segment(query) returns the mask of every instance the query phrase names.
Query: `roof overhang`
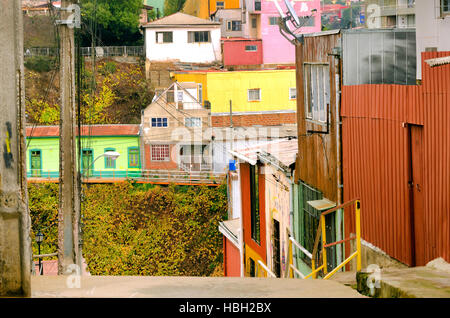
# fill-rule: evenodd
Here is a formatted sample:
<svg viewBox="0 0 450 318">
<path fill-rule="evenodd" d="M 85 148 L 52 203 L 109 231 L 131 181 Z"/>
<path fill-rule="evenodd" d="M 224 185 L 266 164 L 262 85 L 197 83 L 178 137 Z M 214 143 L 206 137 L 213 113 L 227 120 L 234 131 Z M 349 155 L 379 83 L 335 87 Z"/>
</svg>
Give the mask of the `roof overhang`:
<svg viewBox="0 0 450 318">
<path fill-rule="evenodd" d="M 450 56 L 445 56 L 447 57 L 443 57 L 430 59 L 425 60 L 426 63 L 431 67 L 435 67 L 439 66 L 446 65 L 450 64 Z"/>
</svg>

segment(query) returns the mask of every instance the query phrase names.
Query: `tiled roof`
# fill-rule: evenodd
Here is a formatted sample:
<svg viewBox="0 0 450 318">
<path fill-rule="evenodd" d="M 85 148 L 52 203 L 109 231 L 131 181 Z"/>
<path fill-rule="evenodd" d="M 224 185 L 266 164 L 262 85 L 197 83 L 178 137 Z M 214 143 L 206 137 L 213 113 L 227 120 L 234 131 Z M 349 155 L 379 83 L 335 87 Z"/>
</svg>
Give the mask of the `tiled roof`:
<svg viewBox="0 0 450 318">
<path fill-rule="evenodd" d="M 83 126 L 81 131 L 81 135 L 84 136 L 137 136 L 139 133 L 139 125 L 125 124 L 118 124 L 114 125 L 101 125 Z M 35 127 L 27 127 L 26 130 L 27 137 L 59 137 L 59 126 L 37 126 Z M 76 134 L 78 134 L 78 129 L 76 129 Z"/>
<path fill-rule="evenodd" d="M 148 23 L 143 25 L 143 27 L 169 27 L 198 26 L 220 26 L 220 23 L 211 21 L 212 20 L 203 19 L 193 16 L 180 12 L 178 12 L 173 14 L 154 21 Z"/>
</svg>

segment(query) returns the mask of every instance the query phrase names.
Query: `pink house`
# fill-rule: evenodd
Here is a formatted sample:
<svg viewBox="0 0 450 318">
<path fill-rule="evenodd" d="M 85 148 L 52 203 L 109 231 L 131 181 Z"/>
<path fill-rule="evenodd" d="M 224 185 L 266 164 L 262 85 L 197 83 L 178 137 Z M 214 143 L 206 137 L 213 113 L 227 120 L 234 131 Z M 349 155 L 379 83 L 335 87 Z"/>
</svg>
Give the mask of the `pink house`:
<svg viewBox="0 0 450 318">
<path fill-rule="evenodd" d="M 255 38 L 262 39 L 262 48 L 263 64 L 288 64 L 295 63 L 295 46 L 290 43 L 280 34 L 278 24 L 279 14 L 273 0 L 246 0 L 247 17 L 248 33 L 250 38 Z M 308 20 L 303 28 L 301 28 L 301 33 L 312 33 L 321 31 L 321 9 L 320 0 L 292 0 L 293 6 L 299 18 L 311 15 L 311 10 L 317 9 L 312 18 Z M 287 11 L 284 1 L 277 1 L 284 12 L 288 12 Z"/>
</svg>

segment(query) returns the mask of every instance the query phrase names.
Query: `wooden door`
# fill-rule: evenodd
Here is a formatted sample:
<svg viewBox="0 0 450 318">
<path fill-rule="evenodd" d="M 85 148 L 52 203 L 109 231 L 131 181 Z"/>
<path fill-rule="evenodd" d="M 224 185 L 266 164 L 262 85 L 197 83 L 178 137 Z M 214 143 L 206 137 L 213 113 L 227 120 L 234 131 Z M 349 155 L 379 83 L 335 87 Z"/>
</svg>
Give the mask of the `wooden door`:
<svg viewBox="0 0 450 318">
<path fill-rule="evenodd" d="M 424 174 L 423 151 L 423 126 L 410 125 L 411 141 L 411 179 L 409 184 L 412 196 L 411 204 L 412 212 L 411 216 L 413 237 L 412 235 L 412 253 L 414 265 L 419 266 L 425 265 L 425 247 L 424 214 L 424 195 L 423 178 Z"/>
</svg>

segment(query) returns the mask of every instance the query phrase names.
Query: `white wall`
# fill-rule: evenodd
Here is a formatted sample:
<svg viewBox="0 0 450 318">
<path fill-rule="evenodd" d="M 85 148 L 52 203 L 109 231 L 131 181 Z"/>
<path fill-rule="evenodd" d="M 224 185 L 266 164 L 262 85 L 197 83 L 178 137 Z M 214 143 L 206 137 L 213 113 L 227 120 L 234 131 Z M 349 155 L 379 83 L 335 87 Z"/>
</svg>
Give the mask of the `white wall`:
<svg viewBox="0 0 450 318">
<path fill-rule="evenodd" d="M 439 6 L 440 0 L 416 0 L 415 4 L 416 16 L 416 39 L 417 61 L 417 78 L 421 80 L 421 52 L 424 52 L 426 47 L 437 47 L 438 51 L 450 51 L 450 15 L 448 15 L 444 18 L 440 18 Z"/>
<path fill-rule="evenodd" d="M 193 29 L 181 28 L 171 29 L 165 28 L 158 29 L 150 28 L 146 28 L 145 34 L 146 36 L 146 57 L 151 61 L 162 61 L 177 60 L 181 62 L 200 63 L 209 63 L 222 60 L 220 42 L 221 32 L 219 27 L 215 28 L 197 28 Z M 210 31 L 211 37 L 211 42 L 205 43 L 188 43 L 188 31 Z M 173 33 L 173 43 L 156 43 L 156 32 L 166 32 L 171 30 Z"/>
</svg>

